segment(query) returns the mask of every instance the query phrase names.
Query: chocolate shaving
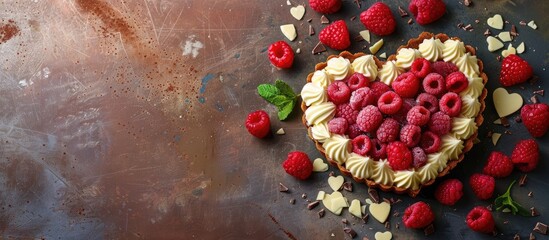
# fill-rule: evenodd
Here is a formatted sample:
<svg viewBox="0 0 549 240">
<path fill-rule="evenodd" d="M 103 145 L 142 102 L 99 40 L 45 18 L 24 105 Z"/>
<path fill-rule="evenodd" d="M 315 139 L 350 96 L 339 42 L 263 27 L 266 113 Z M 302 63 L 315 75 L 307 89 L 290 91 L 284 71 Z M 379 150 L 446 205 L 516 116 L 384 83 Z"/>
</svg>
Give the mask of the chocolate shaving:
<svg viewBox="0 0 549 240">
<path fill-rule="evenodd" d="M 301 196 L 302 199 L 306 199 L 307 198 L 307 194 L 305 193 L 304 192 Z"/>
<path fill-rule="evenodd" d="M 315 208 L 315 207 L 319 205 L 320 202 L 319 201 L 315 201 L 310 203 L 307 205 L 307 207 L 310 211 L 311 210 Z"/>
<path fill-rule="evenodd" d="M 393 217 L 398 217 L 399 216 L 399 212 L 395 210 L 393 213 Z"/>
<path fill-rule="evenodd" d="M 512 35 L 510 36 L 517 37 L 519 35 L 517 31 L 516 26 L 513 24 L 511 28 L 510 34 Z"/>
<path fill-rule="evenodd" d="M 525 26 L 528 24 L 524 21 L 522 20 L 518 23 L 521 25 Z"/>
<path fill-rule="evenodd" d="M 536 96 L 535 95 L 531 97 L 530 100 L 531 102 L 535 104 L 538 103 L 538 100 Z"/>
<path fill-rule="evenodd" d="M 515 117 L 515 121 L 518 123 L 521 123 L 522 122 L 522 118 L 519 116 L 521 115 Z"/>
<path fill-rule="evenodd" d="M 490 36 L 491 35 L 491 31 L 488 29 L 486 29 L 485 33 L 484 31 L 484 36 Z"/>
<path fill-rule="evenodd" d="M 427 236 L 428 236 L 434 233 L 435 231 L 434 226 L 435 225 L 431 224 L 425 228 L 424 231 L 424 235 Z"/>
<path fill-rule="evenodd" d="M 374 203 L 380 203 L 380 198 L 378 193 L 376 189 L 370 188 L 368 189 L 368 193 L 370 197 Z"/>
<path fill-rule="evenodd" d="M 510 135 L 512 135 L 512 132 L 509 130 L 505 130 L 504 133 Z"/>
<path fill-rule="evenodd" d="M 309 36 L 311 36 L 315 34 L 315 31 L 312 25 L 309 25 Z"/>
<path fill-rule="evenodd" d="M 359 0 L 353 0 L 353 2 L 358 6 L 356 7 L 361 8 L 361 5 Z"/>
<path fill-rule="evenodd" d="M 469 24 L 465 26 L 464 25 L 463 30 L 469 31 L 473 29 L 472 25 L 470 24 Z"/>
<path fill-rule="evenodd" d="M 463 29 L 464 25 L 465 27 L 464 23 L 458 23 L 457 27 Z"/>
<path fill-rule="evenodd" d="M 345 225 L 349 223 L 347 219 L 345 218 L 344 218 L 340 221 Z"/>
<path fill-rule="evenodd" d="M 312 53 L 314 55 L 319 54 L 326 51 L 326 49 L 324 45 L 320 42 L 318 42 L 316 46 L 313 48 Z M 330 176 L 334 176 L 335 175 L 332 171 L 330 174 Z"/>
<path fill-rule="evenodd" d="M 544 91 L 542 88 L 541 90 L 537 90 L 532 93 L 542 96 L 544 96 Z"/>
<path fill-rule="evenodd" d="M 349 192 L 352 192 L 353 190 L 352 183 L 350 182 L 344 182 L 343 187 L 343 189 Z"/>
<path fill-rule="evenodd" d="M 520 234 L 515 234 L 515 237 L 514 235 L 513 240 L 520 240 L 521 239 L 519 235 Z"/>
<path fill-rule="evenodd" d="M 506 225 L 510 223 L 508 222 L 510 221 L 506 220 L 502 223 Z"/>
<path fill-rule="evenodd" d="M 491 138 L 493 134 L 493 130 L 492 132 L 491 130 L 487 132 L 487 136 L 485 137 L 490 138 Z"/>
<path fill-rule="evenodd" d="M 279 191 L 282 192 L 289 192 L 289 188 L 284 185 L 281 183 L 279 183 Z"/>
<path fill-rule="evenodd" d="M 534 231 L 544 235 L 547 235 L 548 227 L 546 224 L 539 222 L 537 222 L 533 230 Z"/>
<path fill-rule="evenodd" d="M 349 235 L 349 237 L 354 238 L 357 236 L 357 233 L 352 229 L 348 227 L 345 227 L 343 230 L 345 233 Z"/>
<path fill-rule="evenodd" d="M 324 15 L 322 15 L 320 19 L 322 25 L 323 24 L 329 24 L 330 22 L 330 20 Z"/>
<path fill-rule="evenodd" d="M 308 21 L 309 23 L 313 21 L 312 20 L 314 19 L 311 18 L 307 19 L 307 23 Z"/>
<path fill-rule="evenodd" d="M 533 193 L 531 190 L 528 194 L 528 197 L 533 197 Z"/>
<path fill-rule="evenodd" d="M 325 209 L 321 209 L 318 213 L 319 218 L 321 218 L 325 216 Z"/>
<path fill-rule="evenodd" d="M 361 219 L 364 224 L 366 224 L 367 223 L 369 218 L 369 214 L 367 212 Z"/>
<path fill-rule="evenodd" d="M 335 174 L 332 170 L 329 174 L 330 177 L 334 177 L 335 175 Z M 319 44 L 321 44 L 320 41 Z M 318 44 L 317 43 L 317 45 L 318 45 Z M 315 48 L 316 48 L 316 47 L 315 46 Z"/>
<path fill-rule="evenodd" d="M 480 20 L 476 19 L 475 22 L 476 24 L 480 23 Z"/>
<path fill-rule="evenodd" d="M 389 221 L 386 221 L 385 224 L 385 228 L 390 230 L 390 228 L 391 226 Z"/>
<path fill-rule="evenodd" d="M 502 57 L 503 56 L 499 55 L 496 57 L 496 59 L 498 62 L 501 61 Z"/>
<path fill-rule="evenodd" d="M 489 211 L 493 211 L 493 205 L 491 204 L 486 207 Z"/>
<path fill-rule="evenodd" d="M 357 42 L 364 41 L 364 38 L 360 35 L 358 35 L 353 39 Z"/>
<path fill-rule="evenodd" d="M 528 178 L 527 180 L 527 174 L 523 174 L 520 178 L 519 181 L 519 185 L 520 187 L 524 186 L 527 182 Z"/>
<path fill-rule="evenodd" d="M 535 240 L 536 239 L 534 234 L 531 232 L 529 236 L 529 240 Z"/>
<path fill-rule="evenodd" d="M 398 8 L 399 13 L 401 17 L 405 17 L 409 15 L 408 14 L 400 5 Z"/>
<path fill-rule="evenodd" d="M 502 125 L 505 127 L 509 127 L 510 125 L 509 121 L 506 117 L 502 117 L 501 120 Z"/>
<path fill-rule="evenodd" d="M 350 18 L 350 21 L 354 21 L 356 18 L 356 16 L 354 16 Z"/>
<path fill-rule="evenodd" d="M 531 213 L 531 216 L 536 217 L 534 216 L 539 216 L 540 214 L 535 207 L 531 207 L 530 209 Z"/>
<path fill-rule="evenodd" d="M 470 0 L 464 0 L 464 5 L 468 7 L 472 5 L 473 2 Z"/>
<path fill-rule="evenodd" d="M 290 204 L 295 204 L 296 200 L 294 199 L 290 199 Z"/>
<path fill-rule="evenodd" d="M 410 25 L 413 23 L 413 19 L 411 18 L 406 22 Z"/>
<path fill-rule="evenodd" d="M 400 227 L 399 223 L 396 223 L 395 225 L 396 229 L 399 229 L 399 225 Z"/>
</svg>

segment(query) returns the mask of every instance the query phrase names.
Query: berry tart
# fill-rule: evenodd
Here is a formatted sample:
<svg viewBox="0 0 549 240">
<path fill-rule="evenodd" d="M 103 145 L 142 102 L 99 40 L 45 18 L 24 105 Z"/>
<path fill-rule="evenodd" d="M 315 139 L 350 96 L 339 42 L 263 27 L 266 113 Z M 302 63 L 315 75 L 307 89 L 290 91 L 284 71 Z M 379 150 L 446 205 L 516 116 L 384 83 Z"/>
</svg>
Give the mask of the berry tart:
<svg viewBox="0 0 549 240">
<path fill-rule="evenodd" d="M 485 105 L 487 75 L 483 71 L 483 63 L 476 56 L 475 48 L 465 44 L 458 38 L 424 32 L 401 47 L 384 62 L 371 55 L 363 53 L 352 54 L 346 51 L 328 57 L 327 61 L 316 64 L 314 72 L 308 75 L 307 82 L 301 91 L 303 116 L 302 120 L 308 129 L 308 134 L 318 149 L 332 165 L 337 166 L 343 174 L 350 176 L 356 181 L 384 190 L 416 196 L 423 186 L 431 185 L 437 178 L 445 175 L 458 164 L 472 147 L 483 119 L 482 115 Z"/>
</svg>

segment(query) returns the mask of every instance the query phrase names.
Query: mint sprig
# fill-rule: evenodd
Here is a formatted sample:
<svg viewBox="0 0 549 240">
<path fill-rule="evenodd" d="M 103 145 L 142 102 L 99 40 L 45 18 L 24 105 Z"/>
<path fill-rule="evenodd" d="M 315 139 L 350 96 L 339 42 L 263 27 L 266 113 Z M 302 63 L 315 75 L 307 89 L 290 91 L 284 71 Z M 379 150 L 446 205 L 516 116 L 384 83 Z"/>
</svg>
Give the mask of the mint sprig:
<svg viewBox="0 0 549 240">
<path fill-rule="evenodd" d="M 511 194 L 511 189 L 514 184 L 515 184 L 516 180 L 514 180 L 510 185 L 507 190 L 503 195 L 498 196 L 495 200 L 494 205 L 495 203 L 496 210 L 500 211 L 505 209 L 509 209 L 515 216 L 518 212 L 518 214 L 522 216 L 531 216 L 531 212 L 524 208 L 518 203 L 512 199 Z"/>
<path fill-rule="evenodd" d="M 298 97 L 293 90 L 288 84 L 281 80 L 276 80 L 274 85 L 270 84 L 262 84 L 257 87 L 257 90 L 260 96 L 270 103 L 276 106 L 278 110 L 278 118 L 282 121 L 286 119 L 290 114 L 293 110 L 297 102 Z"/>
</svg>

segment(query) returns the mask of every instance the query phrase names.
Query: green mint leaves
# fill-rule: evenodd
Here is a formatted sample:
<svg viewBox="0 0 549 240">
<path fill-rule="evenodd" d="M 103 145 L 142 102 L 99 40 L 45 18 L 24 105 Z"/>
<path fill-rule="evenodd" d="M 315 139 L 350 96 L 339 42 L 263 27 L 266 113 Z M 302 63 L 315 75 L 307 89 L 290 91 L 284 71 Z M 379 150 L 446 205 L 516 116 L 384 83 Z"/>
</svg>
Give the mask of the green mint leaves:
<svg viewBox="0 0 549 240">
<path fill-rule="evenodd" d="M 495 203 L 496 210 L 501 211 L 499 210 L 509 209 L 515 216 L 517 213 L 522 216 L 531 216 L 531 212 L 524 208 L 519 204 L 512 199 L 511 194 L 511 189 L 514 184 L 517 181 L 513 181 L 510 185 L 505 193 L 496 198 L 494 203 Z"/>
<path fill-rule="evenodd" d="M 264 98 L 268 102 L 274 105 L 278 108 L 278 118 L 282 121 L 286 119 L 290 114 L 293 110 L 297 102 L 298 97 L 291 88 L 288 84 L 281 80 L 276 80 L 274 85 L 270 84 L 262 84 L 257 87 L 257 90 L 260 96 Z"/>
</svg>

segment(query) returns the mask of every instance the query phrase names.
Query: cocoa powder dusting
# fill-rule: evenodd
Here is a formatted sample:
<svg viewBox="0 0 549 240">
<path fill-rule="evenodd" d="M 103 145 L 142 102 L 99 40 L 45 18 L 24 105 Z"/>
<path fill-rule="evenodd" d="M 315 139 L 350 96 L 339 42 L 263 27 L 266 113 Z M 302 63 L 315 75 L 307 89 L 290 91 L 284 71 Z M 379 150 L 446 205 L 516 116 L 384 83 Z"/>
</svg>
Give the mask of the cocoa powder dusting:
<svg viewBox="0 0 549 240">
<path fill-rule="evenodd" d="M 124 18 L 119 12 L 115 11 L 111 5 L 106 2 L 102 0 L 91 1 L 87 0 L 76 0 L 75 2 L 81 11 L 95 16 L 105 25 L 102 29 L 103 34 L 106 34 L 114 32 L 119 32 L 123 36 L 124 40 L 129 41 L 133 41 L 137 39 L 135 32 L 133 28 Z"/>
<path fill-rule="evenodd" d="M 4 19 L 0 24 L 0 44 L 7 42 L 9 40 L 20 33 L 20 30 L 13 20 L 9 20 L 8 19 L 6 24 Z"/>
</svg>

